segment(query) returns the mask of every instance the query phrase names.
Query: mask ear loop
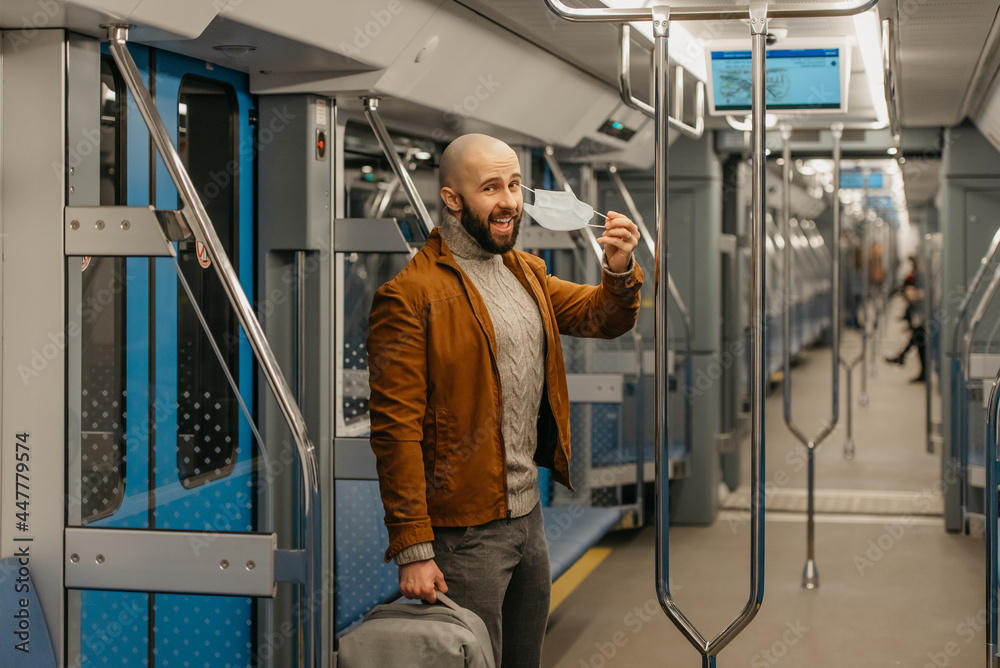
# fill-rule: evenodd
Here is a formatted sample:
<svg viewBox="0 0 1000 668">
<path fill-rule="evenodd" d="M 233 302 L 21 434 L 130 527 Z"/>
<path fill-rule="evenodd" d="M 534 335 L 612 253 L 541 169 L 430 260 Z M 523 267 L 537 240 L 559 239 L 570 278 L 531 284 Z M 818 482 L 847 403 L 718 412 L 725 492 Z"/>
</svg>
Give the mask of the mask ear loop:
<svg viewBox="0 0 1000 668">
<path fill-rule="evenodd" d="M 521 183 L 520 186 L 526 190 L 534 194 L 537 191 Z M 604 225 L 587 224 L 586 226 L 593 227 L 601 229 L 607 229 Z M 607 220 L 607 216 L 598 212 L 595 209 L 593 213 Z"/>
</svg>

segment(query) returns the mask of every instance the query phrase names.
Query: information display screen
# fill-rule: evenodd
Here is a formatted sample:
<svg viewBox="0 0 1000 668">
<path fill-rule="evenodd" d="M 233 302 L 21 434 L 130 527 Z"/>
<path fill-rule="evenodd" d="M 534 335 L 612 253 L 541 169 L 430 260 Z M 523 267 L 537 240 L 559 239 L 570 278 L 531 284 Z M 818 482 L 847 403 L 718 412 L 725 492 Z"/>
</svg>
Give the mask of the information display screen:
<svg viewBox="0 0 1000 668">
<path fill-rule="evenodd" d="M 817 48 L 813 49 L 775 49 L 766 51 L 765 101 L 768 110 L 842 110 L 842 51 L 838 48 Z M 752 101 L 751 50 L 741 51 L 711 51 L 711 69 L 713 105 L 716 114 L 750 110 Z"/>
</svg>

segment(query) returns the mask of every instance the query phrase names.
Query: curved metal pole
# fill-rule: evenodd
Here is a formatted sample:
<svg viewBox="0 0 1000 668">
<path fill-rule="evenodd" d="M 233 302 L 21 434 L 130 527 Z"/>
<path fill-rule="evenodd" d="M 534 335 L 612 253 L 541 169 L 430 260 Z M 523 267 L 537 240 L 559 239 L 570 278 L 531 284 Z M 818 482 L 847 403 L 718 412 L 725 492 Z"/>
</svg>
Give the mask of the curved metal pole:
<svg viewBox="0 0 1000 668">
<path fill-rule="evenodd" d="M 544 0 L 549 9 L 566 20 L 584 22 L 614 22 L 651 20 L 649 8 L 574 8 L 568 6 L 560 0 Z M 835 5 L 811 4 L 780 4 L 767 9 L 768 18 L 793 18 L 846 17 L 869 10 L 877 4 L 878 0 L 859 0 L 847 5 L 840 3 Z M 754 18 L 756 4 L 740 6 L 726 6 L 682 7 L 671 11 L 671 20 L 745 20 Z"/>
<path fill-rule="evenodd" d="M 968 312 L 973 297 L 985 277 L 988 267 L 994 260 L 1000 251 L 1000 229 L 998 229 L 994 236 L 988 249 L 981 260 L 978 268 L 958 308 L 958 314 L 952 334 L 952 354 L 959 356 L 962 327 Z"/>
<path fill-rule="evenodd" d="M 383 152 L 389 162 L 392 169 L 403 188 L 409 202 L 414 209 L 427 235 L 433 230 L 434 225 L 429 213 L 396 149 L 378 111 L 379 98 L 375 97 L 363 97 L 364 112 Z"/>
<path fill-rule="evenodd" d="M 675 85 L 674 116 L 668 116 L 668 123 L 683 134 L 696 140 L 703 136 L 705 111 L 705 83 L 699 79 L 696 83 L 695 126 L 683 123 L 683 67 L 678 66 L 675 70 Z M 619 31 L 619 91 L 622 101 L 629 107 L 641 112 L 649 118 L 654 118 L 654 107 L 635 97 L 632 91 L 630 59 L 631 54 L 630 25 L 622 24 Z"/>
<path fill-rule="evenodd" d="M 693 452 L 693 406 L 694 398 L 692 390 L 693 384 L 693 326 L 689 311 L 674 282 L 671 274 L 667 271 L 668 290 L 684 325 L 685 337 L 685 383 L 684 387 L 685 421 L 685 446 L 688 453 Z M 611 179 L 625 203 L 633 220 L 639 229 L 640 235 L 655 262 L 656 256 L 655 243 L 633 198 L 618 173 L 615 165 L 609 165 L 608 170 Z"/>
<path fill-rule="evenodd" d="M 791 331 L 791 297 L 792 263 L 790 186 L 791 182 L 791 127 L 785 126 L 781 128 L 783 144 L 783 199 L 782 234 L 785 238 L 783 270 L 784 283 L 783 287 L 784 301 L 783 319 L 784 329 L 783 343 L 784 371 L 783 383 L 784 397 L 784 420 L 789 429 L 807 449 L 807 556 L 802 578 L 802 587 L 815 590 L 819 585 L 819 577 L 815 562 L 815 450 L 834 430 L 839 419 L 840 302 L 835 289 L 832 304 L 832 371 L 831 393 L 832 397 L 831 420 L 814 438 L 808 438 L 795 424 L 792 418 Z M 832 128 L 833 140 L 834 186 L 833 237 L 836 241 L 832 266 L 832 284 L 838 287 L 840 280 L 840 219 L 839 178 L 842 126 L 837 125 Z"/>
<path fill-rule="evenodd" d="M 227 296 L 245 333 L 292 434 L 297 450 L 303 486 L 302 496 L 305 533 L 304 555 L 306 559 L 305 606 L 305 653 L 306 666 L 316 668 L 320 665 L 322 617 L 319 609 L 321 558 L 317 538 L 321 529 L 317 455 L 308 435 L 305 421 L 245 293 L 217 234 L 149 93 L 127 48 L 128 27 L 110 25 L 108 34 L 110 51 L 134 99 L 183 204 L 181 212 L 197 240 L 204 245 Z"/>
</svg>

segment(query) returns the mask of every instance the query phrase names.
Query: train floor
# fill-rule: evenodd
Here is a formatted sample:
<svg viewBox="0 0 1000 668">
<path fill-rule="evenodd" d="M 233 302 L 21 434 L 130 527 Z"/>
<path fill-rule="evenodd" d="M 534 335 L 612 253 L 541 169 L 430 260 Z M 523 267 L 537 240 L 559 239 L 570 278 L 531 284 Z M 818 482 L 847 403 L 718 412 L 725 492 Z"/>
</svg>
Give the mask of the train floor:
<svg viewBox="0 0 1000 668">
<path fill-rule="evenodd" d="M 984 546 L 980 535 L 947 534 L 941 516 L 940 453 L 926 453 L 924 384 L 910 382 L 920 368 L 914 349 L 903 368 L 883 361 L 904 347 L 907 335 L 899 319 L 903 305 L 897 300 L 892 306 L 874 375 L 868 377 L 869 406 L 854 409 L 855 458 L 844 459 L 846 391 L 843 387 L 840 426 L 817 451 L 816 559 L 821 583 L 815 591 L 801 588 L 806 545 L 804 449 L 784 426 L 780 386 L 766 401 L 767 504 L 765 593 L 762 608 L 749 626 L 718 655 L 718 667 L 881 668 L 888 666 L 954 668 L 985 664 Z M 654 590 L 654 528 L 612 532 L 598 546 L 606 556 L 551 614 L 541 663 L 546 668 L 701 666 L 700 656 L 660 610 Z M 745 509 L 749 486 L 749 456 L 744 458 L 742 487 L 722 498 L 717 521 L 711 527 L 670 527 L 671 588 L 681 609 L 703 634 L 714 638 L 744 606 L 749 594 L 749 515 Z M 817 431 L 830 410 L 830 348 L 808 350 L 793 371 L 794 420 L 807 434 Z M 850 331 L 844 335 L 843 356 L 850 359 L 860 347 L 859 339 Z M 861 366 L 854 372 L 855 402 L 860 392 Z"/>
</svg>

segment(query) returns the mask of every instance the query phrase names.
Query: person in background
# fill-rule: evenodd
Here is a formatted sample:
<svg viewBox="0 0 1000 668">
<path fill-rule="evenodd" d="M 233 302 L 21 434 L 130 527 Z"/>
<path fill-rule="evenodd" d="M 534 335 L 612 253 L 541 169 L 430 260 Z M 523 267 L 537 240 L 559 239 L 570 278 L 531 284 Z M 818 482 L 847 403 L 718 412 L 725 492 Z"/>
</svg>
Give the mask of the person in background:
<svg viewBox="0 0 1000 668">
<path fill-rule="evenodd" d="M 902 317 L 911 333 L 906 346 L 896 357 L 885 358 L 888 363 L 903 365 L 907 354 L 910 349 L 916 347 L 920 364 L 920 373 L 910 382 L 924 382 L 926 378 L 927 355 L 926 348 L 926 328 L 922 316 L 921 304 L 923 297 L 923 277 L 919 270 L 919 265 L 917 257 L 912 255 L 908 258 L 911 264 L 910 270 L 904 279 L 902 294 L 906 302 L 906 308 Z"/>
</svg>

